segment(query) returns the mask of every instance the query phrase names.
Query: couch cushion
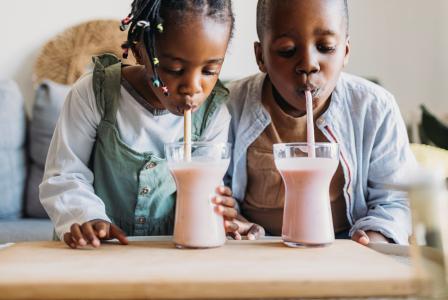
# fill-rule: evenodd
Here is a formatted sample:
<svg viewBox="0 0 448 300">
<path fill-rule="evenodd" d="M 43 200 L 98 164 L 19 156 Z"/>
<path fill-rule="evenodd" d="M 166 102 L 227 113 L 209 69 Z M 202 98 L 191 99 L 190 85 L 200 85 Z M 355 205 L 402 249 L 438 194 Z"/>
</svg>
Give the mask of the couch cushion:
<svg viewBox="0 0 448 300">
<path fill-rule="evenodd" d="M 53 236 L 53 225 L 49 219 L 23 219 L 19 220 L 0 220 L 0 244 L 4 243 L 25 241 L 29 241 L 52 240 Z"/>
<path fill-rule="evenodd" d="M 44 172 L 44 168 L 34 163 L 30 163 L 28 167 L 28 171 L 26 189 L 25 216 L 33 218 L 49 218 L 39 199 L 39 186 L 42 181 Z"/>
<path fill-rule="evenodd" d="M 8 219 L 20 217 L 22 213 L 23 197 L 25 182 L 26 162 L 24 145 L 25 139 L 25 121 L 24 100 L 16 83 L 10 80 L 0 81 L 0 179 L 0 219 Z"/>
<path fill-rule="evenodd" d="M 26 202 L 25 211 L 27 216 L 35 218 L 44 218 L 48 217 L 39 200 L 39 191 L 38 187 L 42 180 L 47 153 L 59 114 L 65 99 L 71 87 L 53 82 L 49 80 L 44 80 L 37 89 L 32 112 L 32 119 L 29 126 L 29 140 L 30 162 L 27 186 Z"/>
<path fill-rule="evenodd" d="M 442 176 L 448 178 L 448 150 L 443 149 L 428 145 L 418 144 L 411 144 L 410 146 L 413 153 L 414 154 L 419 165 L 429 170 L 433 170 L 434 171 L 439 170 L 442 172 Z"/>
</svg>

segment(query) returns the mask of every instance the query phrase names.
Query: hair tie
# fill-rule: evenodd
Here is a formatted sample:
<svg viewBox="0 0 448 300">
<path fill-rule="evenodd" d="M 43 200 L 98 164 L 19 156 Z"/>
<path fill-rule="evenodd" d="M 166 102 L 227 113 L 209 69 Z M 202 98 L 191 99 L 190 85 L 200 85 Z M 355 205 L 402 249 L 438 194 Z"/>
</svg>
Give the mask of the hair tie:
<svg viewBox="0 0 448 300">
<path fill-rule="evenodd" d="M 125 17 L 122 21 L 121 20 L 122 24 L 127 25 L 131 22 L 132 18 L 131 16 L 129 16 Z"/>
<path fill-rule="evenodd" d="M 122 44 L 121 47 L 123 51 L 123 54 L 122 55 L 124 59 L 127 59 L 128 58 L 129 50 L 130 47 L 128 42 L 126 42 Z"/>
<path fill-rule="evenodd" d="M 161 87 L 161 88 L 165 96 L 169 96 L 169 92 L 167 87 L 165 86 Z"/>
<path fill-rule="evenodd" d="M 154 87 L 160 88 L 159 87 L 161 86 L 161 82 L 157 79 L 153 79 L 152 82 Z"/>
<path fill-rule="evenodd" d="M 121 31 L 126 31 L 128 29 L 129 25 L 123 24 L 121 24 L 119 28 L 120 28 Z"/>
<path fill-rule="evenodd" d="M 124 59 L 127 59 L 129 54 L 129 49 L 127 48 L 123 50 L 123 54 L 122 55 Z"/>
<path fill-rule="evenodd" d="M 122 31 L 126 31 L 129 27 L 129 25 L 132 20 L 132 16 L 130 15 L 128 15 L 128 16 L 121 20 L 120 30 Z"/>
<path fill-rule="evenodd" d="M 148 27 L 150 26 L 150 22 L 142 20 L 141 20 L 139 21 L 138 21 L 136 25 L 139 27 L 144 28 Z"/>
</svg>

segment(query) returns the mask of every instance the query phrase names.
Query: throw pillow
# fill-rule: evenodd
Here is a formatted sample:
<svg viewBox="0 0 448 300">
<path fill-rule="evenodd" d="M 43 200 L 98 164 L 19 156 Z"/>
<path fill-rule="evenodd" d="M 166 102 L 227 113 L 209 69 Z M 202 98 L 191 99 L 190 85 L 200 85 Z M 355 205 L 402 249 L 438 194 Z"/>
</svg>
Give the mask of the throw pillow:
<svg viewBox="0 0 448 300">
<path fill-rule="evenodd" d="M 39 200 L 39 191 L 38 187 L 42 181 L 47 153 L 59 115 L 61 109 L 67 95 L 71 88 L 71 86 L 59 84 L 49 80 L 44 80 L 38 87 L 36 91 L 32 114 L 32 119 L 29 128 L 29 140 L 30 162 L 27 185 L 26 204 L 25 211 L 27 216 L 37 218 L 43 218 L 48 217 Z"/>
<path fill-rule="evenodd" d="M 18 86 L 14 81 L 10 80 L 0 81 L 0 180 L 0 219 L 12 219 L 20 217 L 22 213 L 24 188 L 25 184 L 26 170 L 26 161 L 24 144 L 25 142 L 25 132 L 26 120 L 24 108 L 24 101 Z"/>
</svg>

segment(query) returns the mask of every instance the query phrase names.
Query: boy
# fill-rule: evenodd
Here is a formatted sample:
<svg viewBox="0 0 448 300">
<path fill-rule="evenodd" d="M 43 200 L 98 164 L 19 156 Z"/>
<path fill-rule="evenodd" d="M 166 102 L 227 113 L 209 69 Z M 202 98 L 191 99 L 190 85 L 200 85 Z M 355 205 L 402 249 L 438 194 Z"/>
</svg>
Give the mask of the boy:
<svg viewBox="0 0 448 300">
<path fill-rule="evenodd" d="M 266 232 L 273 235 L 281 235 L 284 198 L 285 191 L 281 178 L 275 167 L 272 151 L 273 143 L 306 142 L 306 113 L 305 90 L 310 90 L 313 97 L 313 110 L 316 142 L 331 142 L 340 144 L 340 163 L 331 183 L 330 194 L 334 228 L 337 237 L 349 237 L 365 246 L 370 242 L 393 242 L 406 245 L 410 232 L 410 217 L 408 203 L 403 194 L 385 189 L 383 184 L 395 182 L 403 172 L 407 164 L 414 164 L 414 159 L 409 148 L 405 127 L 398 108 L 392 95 L 380 87 L 360 78 L 341 72 L 348 61 L 350 50 L 348 30 L 348 9 L 346 0 L 285 0 L 279 1 L 259 0 L 257 11 L 257 30 L 260 41 L 255 43 L 255 54 L 259 68 L 262 73 L 230 84 L 229 109 L 232 115 L 230 139 L 234 146 L 233 159 L 226 179 L 240 205 L 242 214 L 250 222 L 240 224 L 240 233 L 253 238 Z"/>
</svg>

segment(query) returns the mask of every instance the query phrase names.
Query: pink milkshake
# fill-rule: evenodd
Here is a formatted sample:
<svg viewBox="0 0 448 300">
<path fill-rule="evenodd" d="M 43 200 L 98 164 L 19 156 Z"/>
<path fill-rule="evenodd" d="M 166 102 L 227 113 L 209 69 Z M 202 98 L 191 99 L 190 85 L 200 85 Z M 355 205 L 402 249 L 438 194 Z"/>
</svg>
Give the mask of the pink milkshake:
<svg viewBox="0 0 448 300">
<path fill-rule="evenodd" d="M 300 143 L 296 144 L 278 144 L 274 145 L 275 162 L 285 185 L 285 199 L 282 232 L 282 238 L 285 244 L 289 246 L 318 246 L 330 244 L 334 241 L 334 233 L 329 193 L 330 182 L 338 166 L 338 145 L 327 143 L 315 143 L 315 157 L 308 157 L 307 153 L 309 149 L 310 145 L 306 143 Z"/>
<path fill-rule="evenodd" d="M 192 143 L 191 161 L 184 160 L 182 154 L 183 144 L 172 144 L 165 146 L 175 148 L 178 150 L 176 155 L 167 150 L 168 166 L 176 182 L 177 192 L 174 233 L 173 240 L 177 247 L 182 248 L 204 248 L 217 247 L 223 245 L 226 240 L 223 217 L 214 211 L 215 205 L 211 203 L 211 199 L 215 194 L 216 188 L 222 184 L 222 180 L 229 164 L 229 148 L 228 144 L 220 144 Z M 180 148 L 175 146 L 180 145 Z"/>
</svg>

